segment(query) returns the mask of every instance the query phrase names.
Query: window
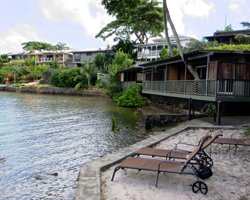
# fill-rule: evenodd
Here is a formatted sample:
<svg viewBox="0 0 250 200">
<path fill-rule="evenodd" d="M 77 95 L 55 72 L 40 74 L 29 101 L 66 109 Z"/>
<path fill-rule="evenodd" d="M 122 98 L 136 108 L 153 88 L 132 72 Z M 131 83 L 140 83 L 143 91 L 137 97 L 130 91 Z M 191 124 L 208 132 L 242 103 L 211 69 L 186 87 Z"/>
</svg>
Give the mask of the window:
<svg viewBox="0 0 250 200">
<path fill-rule="evenodd" d="M 161 45 L 157 46 L 157 50 L 161 50 L 163 47 L 164 46 Z"/>
<path fill-rule="evenodd" d="M 75 55 L 74 53 L 74 62 L 81 62 L 81 54 L 80 53 L 76 53 Z"/>
<path fill-rule="evenodd" d="M 92 52 L 86 52 L 86 56 L 92 56 Z"/>
</svg>

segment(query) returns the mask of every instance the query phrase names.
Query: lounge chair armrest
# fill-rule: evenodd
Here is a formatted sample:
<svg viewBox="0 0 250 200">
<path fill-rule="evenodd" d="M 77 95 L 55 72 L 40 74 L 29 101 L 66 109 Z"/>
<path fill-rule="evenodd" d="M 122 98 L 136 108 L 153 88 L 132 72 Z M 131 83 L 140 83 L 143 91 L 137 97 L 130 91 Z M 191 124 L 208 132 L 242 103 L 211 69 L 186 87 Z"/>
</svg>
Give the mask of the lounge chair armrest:
<svg viewBox="0 0 250 200">
<path fill-rule="evenodd" d="M 179 142 L 175 145 L 174 150 L 179 150 L 177 149 L 182 150 L 184 150 L 178 147 L 180 145 L 186 146 L 184 145 L 189 146 L 197 147 L 197 145 L 186 143 L 182 143 L 181 141 Z"/>
</svg>

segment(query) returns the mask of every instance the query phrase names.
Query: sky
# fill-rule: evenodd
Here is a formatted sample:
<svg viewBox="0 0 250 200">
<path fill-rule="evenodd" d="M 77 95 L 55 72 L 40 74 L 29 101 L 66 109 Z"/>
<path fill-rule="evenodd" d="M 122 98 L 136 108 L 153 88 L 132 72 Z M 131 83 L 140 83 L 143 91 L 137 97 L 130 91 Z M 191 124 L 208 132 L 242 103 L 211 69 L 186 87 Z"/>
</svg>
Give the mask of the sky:
<svg viewBox="0 0 250 200">
<path fill-rule="evenodd" d="M 1 9 L 0 16 L 0 54 L 9 53 L 15 53 L 22 52 L 22 47 L 21 43 L 31 41 L 41 41 L 50 43 L 55 45 L 60 42 L 64 43 L 75 50 L 91 50 L 104 49 L 109 45 L 115 44 L 111 38 L 104 41 L 94 36 L 108 23 L 112 21 L 112 17 L 108 15 L 100 3 L 101 0 L 0 0 Z M 222 29 L 227 25 L 231 24 L 234 30 L 243 29 L 241 22 L 246 21 L 250 22 L 250 0 L 167 0 L 168 5 L 171 17 L 179 34 L 193 37 L 202 41 L 202 37 L 212 35 L 217 29 Z"/>
</svg>

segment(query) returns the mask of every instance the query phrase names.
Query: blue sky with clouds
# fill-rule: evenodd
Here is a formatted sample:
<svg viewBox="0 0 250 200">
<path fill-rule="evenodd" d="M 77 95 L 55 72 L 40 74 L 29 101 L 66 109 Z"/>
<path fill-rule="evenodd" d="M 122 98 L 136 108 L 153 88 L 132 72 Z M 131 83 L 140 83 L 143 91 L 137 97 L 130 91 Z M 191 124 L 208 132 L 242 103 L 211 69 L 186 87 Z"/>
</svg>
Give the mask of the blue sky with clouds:
<svg viewBox="0 0 250 200">
<path fill-rule="evenodd" d="M 0 0 L 1 9 L 0 16 L 1 21 L 0 32 L 0 54 L 10 52 L 14 53 L 22 51 L 21 43 L 29 41 L 44 41 L 54 44 L 62 42 L 77 50 L 104 49 L 108 44 L 112 45 L 112 39 L 104 41 L 95 38 L 96 33 L 106 24 L 113 19 L 108 15 L 100 4 L 100 0 Z M 235 30 L 242 29 L 240 22 L 245 21 L 250 21 L 250 0 L 167 0 L 171 16 L 179 34 L 195 37 L 202 40 L 202 36 L 212 35 L 215 30 L 224 28 L 226 18 L 226 25 L 231 24 Z"/>
</svg>

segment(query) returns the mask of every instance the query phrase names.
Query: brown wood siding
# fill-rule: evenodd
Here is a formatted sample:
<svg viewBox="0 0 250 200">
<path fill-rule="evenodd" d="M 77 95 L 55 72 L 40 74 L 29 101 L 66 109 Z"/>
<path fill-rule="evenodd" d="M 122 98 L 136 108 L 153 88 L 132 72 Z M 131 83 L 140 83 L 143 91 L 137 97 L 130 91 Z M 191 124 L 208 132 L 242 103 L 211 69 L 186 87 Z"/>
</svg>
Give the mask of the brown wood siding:
<svg viewBox="0 0 250 200">
<path fill-rule="evenodd" d="M 216 80 L 217 78 L 217 72 L 218 62 L 216 61 L 212 61 L 214 62 L 210 62 L 208 66 L 208 79 L 211 80 Z"/>
<path fill-rule="evenodd" d="M 235 79 L 235 64 L 231 63 L 220 63 L 218 69 L 218 79 Z"/>
<path fill-rule="evenodd" d="M 159 72 L 155 72 L 153 75 L 153 81 L 164 81 L 164 73 Z"/>
<path fill-rule="evenodd" d="M 181 70 L 180 75 L 180 79 L 178 80 L 193 80 L 194 79 L 192 75 L 188 70 L 187 68 L 187 70 L 186 79 L 185 76 L 185 69 L 183 70 Z"/>
<path fill-rule="evenodd" d="M 225 79 L 242 80 L 250 80 L 250 64 L 248 63 L 220 63 L 218 69 L 218 79 Z"/>
<path fill-rule="evenodd" d="M 171 80 L 178 80 L 178 71 L 176 66 L 172 66 L 168 65 L 168 78 L 166 79 Z"/>
</svg>

